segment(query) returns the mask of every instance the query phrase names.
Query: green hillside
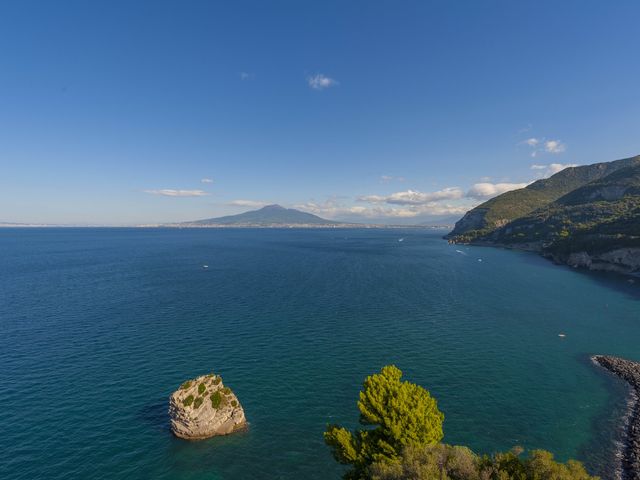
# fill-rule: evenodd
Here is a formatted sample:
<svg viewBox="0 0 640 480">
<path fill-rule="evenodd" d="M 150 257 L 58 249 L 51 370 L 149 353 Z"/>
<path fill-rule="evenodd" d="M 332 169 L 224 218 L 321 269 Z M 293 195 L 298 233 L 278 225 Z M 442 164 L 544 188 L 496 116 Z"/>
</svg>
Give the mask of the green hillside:
<svg viewBox="0 0 640 480">
<path fill-rule="evenodd" d="M 482 239 L 516 219 L 525 216 L 558 200 L 568 194 L 588 184 L 603 179 L 620 170 L 640 164 L 640 156 L 620 160 L 583 166 L 567 168 L 547 179 L 539 180 L 522 189 L 511 191 L 489 200 L 469 211 L 456 225 L 454 230 L 446 237 L 455 242 L 471 242 Z"/>
<path fill-rule="evenodd" d="M 620 161 L 609 164 L 598 164 L 598 170 L 610 173 L 585 184 L 547 204 L 497 227 L 471 231 L 452 237 L 449 241 L 493 245 L 536 251 L 559 262 L 576 267 L 636 274 L 640 273 L 640 157 L 624 160 L 626 167 L 618 168 Z M 500 197 L 519 201 L 522 196 L 516 195 Z M 593 174 L 593 169 L 588 170 L 587 175 Z M 507 209 L 513 206 L 500 204 Z M 513 207 L 511 211 L 516 211 L 518 207 Z"/>
<path fill-rule="evenodd" d="M 595 253 L 616 248 L 640 246 L 640 164 L 618 170 L 604 178 L 590 183 L 565 195 L 556 201 L 527 215 L 517 219 L 483 237 L 483 239 L 503 244 L 517 245 L 528 244 L 534 247 L 538 245 L 541 250 L 556 253 L 568 253 L 578 251 L 586 251 Z"/>
</svg>

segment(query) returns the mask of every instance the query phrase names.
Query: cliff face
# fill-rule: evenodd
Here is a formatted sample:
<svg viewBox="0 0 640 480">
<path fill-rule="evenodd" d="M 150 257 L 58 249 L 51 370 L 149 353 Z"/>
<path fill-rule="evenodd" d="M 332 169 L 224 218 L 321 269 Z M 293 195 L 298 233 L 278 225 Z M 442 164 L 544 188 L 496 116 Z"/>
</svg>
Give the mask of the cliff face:
<svg viewBox="0 0 640 480">
<path fill-rule="evenodd" d="M 237 398 L 231 390 L 223 385 L 221 377 L 210 373 L 185 382 L 170 397 L 169 413 L 172 432 L 178 437 L 191 440 L 208 438 L 213 436 L 230 434 L 245 427 L 246 423 L 244 411 Z"/>
<path fill-rule="evenodd" d="M 599 253 L 589 253 L 585 251 L 575 252 L 568 254 L 550 254 L 549 256 L 557 263 L 565 264 L 577 268 L 586 268 L 590 270 L 605 271 L 627 274 L 635 274 L 640 272 L 640 248 L 621 248 Z"/>
</svg>

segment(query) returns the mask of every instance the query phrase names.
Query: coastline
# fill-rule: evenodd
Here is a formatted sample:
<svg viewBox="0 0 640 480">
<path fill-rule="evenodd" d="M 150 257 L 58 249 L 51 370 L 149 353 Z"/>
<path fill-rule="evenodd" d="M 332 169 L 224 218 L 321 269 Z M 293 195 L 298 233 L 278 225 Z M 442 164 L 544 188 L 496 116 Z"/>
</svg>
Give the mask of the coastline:
<svg viewBox="0 0 640 480">
<path fill-rule="evenodd" d="M 584 251 L 565 255 L 544 251 L 540 243 L 507 244 L 485 241 L 459 242 L 445 236 L 444 238 L 450 244 L 484 247 L 502 248 L 502 249 L 535 253 L 557 265 L 562 265 L 583 270 L 602 272 L 610 272 L 632 277 L 640 277 L 640 272 L 637 267 L 640 262 L 640 249 L 616 249 L 600 254 L 589 253 Z"/>
<path fill-rule="evenodd" d="M 629 409 L 623 420 L 624 436 L 624 442 L 621 448 L 620 457 L 620 472 L 619 479 L 624 480 L 640 480 L 640 363 L 627 360 L 617 357 L 602 355 L 595 355 L 591 357 L 592 362 L 626 381 L 630 388 L 628 400 Z"/>
</svg>

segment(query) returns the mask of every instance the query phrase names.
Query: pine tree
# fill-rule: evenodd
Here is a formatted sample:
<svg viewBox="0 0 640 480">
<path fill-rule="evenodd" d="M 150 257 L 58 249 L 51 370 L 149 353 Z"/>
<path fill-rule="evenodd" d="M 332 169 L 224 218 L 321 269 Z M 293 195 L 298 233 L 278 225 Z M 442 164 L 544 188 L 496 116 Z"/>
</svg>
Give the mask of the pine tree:
<svg viewBox="0 0 640 480">
<path fill-rule="evenodd" d="M 409 445 L 418 447 L 436 444 L 443 438 L 442 426 L 444 415 L 438 410 L 436 401 L 424 388 L 406 381 L 402 381 L 402 373 L 396 366 L 384 366 L 379 374 L 367 376 L 359 396 L 360 424 L 369 427 L 351 432 L 344 428 L 336 425 L 330 425 L 324 435 L 325 441 L 331 448 L 335 459 L 342 464 L 351 465 L 352 469 L 345 475 L 345 479 L 366 479 L 368 466 L 375 462 L 393 461 L 399 458 L 404 448 Z"/>
</svg>

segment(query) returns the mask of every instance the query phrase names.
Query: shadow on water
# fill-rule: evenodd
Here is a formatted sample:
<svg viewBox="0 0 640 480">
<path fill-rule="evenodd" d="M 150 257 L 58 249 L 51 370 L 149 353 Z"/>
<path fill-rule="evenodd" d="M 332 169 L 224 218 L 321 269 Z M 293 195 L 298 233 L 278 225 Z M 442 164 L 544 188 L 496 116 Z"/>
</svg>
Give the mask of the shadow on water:
<svg viewBox="0 0 640 480">
<path fill-rule="evenodd" d="M 594 416 L 590 426 L 592 440 L 582 447 L 579 451 L 580 458 L 584 459 L 584 463 L 589 473 L 600 476 L 604 480 L 619 480 L 621 466 L 619 457 L 621 448 L 625 439 L 625 417 L 628 413 L 628 404 L 630 389 L 625 382 L 594 363 L 590 357 L 594 354 L 607 353 L 605 352 L 593 352 L 588 354 L 584 354 L 577 357 L 578 361 L 594 371 L 604 388 L 608 393 L 608 400 L 603 408 Z"/>
<path fill-rule="evenodd" d="M 155 430 L 166 434 L 171 435 L 170 422 L 168 412 L 168 403 L 166 399 L 157 400 L 152 403 L 145 406 L 138 412 L 138 417 L 153 428 Z"/>
<path fill-rule="evenodd" d="M 636 276 L 612 272 L 598 271 L 593 271 L 583 268 L 574 268 L 567 265 L 557 264 L 551 260 L 543 257 L 537 253 L 516 251 L 521 254 L 525 263 L 555 269 L 563 269 L 584 276 L 593 282 L 599 285 L 623 294 L 634 300 L 640 300 L 640 277 Z"/>
<path fill-rule="evenodd" d="M 574 269 L 577 273 L 588 276 L 593 281 L 601 286 L 611 289 L 621 293 L 634 300 L 640 300 L 640 278 L 635 276 L 619 274 L 618 273 L 590 271 L 582 269 Z"/>
</svg>

